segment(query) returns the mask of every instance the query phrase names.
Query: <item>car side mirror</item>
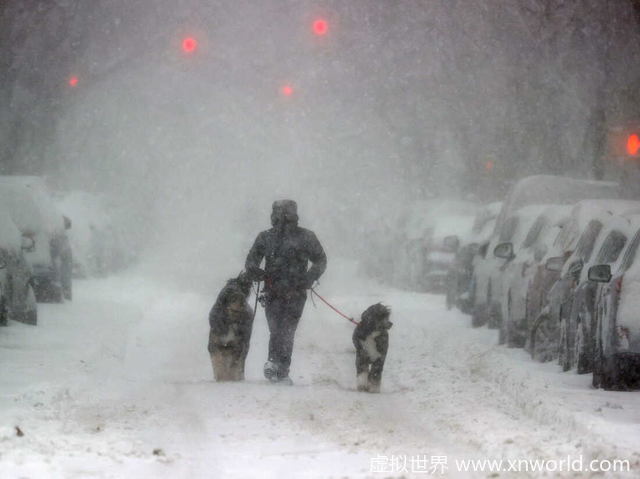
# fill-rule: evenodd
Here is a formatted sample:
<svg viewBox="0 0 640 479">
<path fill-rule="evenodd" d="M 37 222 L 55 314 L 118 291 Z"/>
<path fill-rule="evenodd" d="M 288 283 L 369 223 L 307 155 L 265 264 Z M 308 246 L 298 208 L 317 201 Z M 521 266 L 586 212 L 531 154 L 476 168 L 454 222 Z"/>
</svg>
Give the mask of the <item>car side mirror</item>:
<svg viewBox="0 0 640 479">
<path fill-rule="evenodd" d="M 32 236 L 23 235 L 21 241 L 21 249 L 24 251 L 29 252 L 33 252 L 35 249 L 35 241 Z"/>
<path fill-rule="evenodd" d="M 457 235 L 452 235 L 444 238 L 443 243 L 445 248 L 449 251 L 454 253 L 458 251 L 460 245 L 460 241 Z"/>
<path fill-rule="evenodd" d="M 570 266 L 568 270 L 568 273 L 576 276 L 580 275 L 584 266 L 584 262 L 582 260 L 578 260 L 571 265 Z"/>
<path fill-rule="evenodd" d="M 496 246 L 494 250 L 494 256 L 504 259 L 510 260 L 516 257 L 513 253 L 513 245 L 509 241 L 505 243 L 501 243 Z"/>
<path fill-rule="evenodd" d="M 606 283 L 610 282 L 612 277 L 611 270 L 611 266 L 608 264 L 603 264 L 592 266 L 588 271 L 588 279 L 593 282 Z"/>
<path fill-rule="evenodd" d="M 70 219 L 66 216 L 63 215 L 64 228 L 67 230 L 72 228 L 72 223 Z"/>
<path fill-rule="evenodd" d="M 554 271 L 558 272 L 562 270 L 565 260 L 565 258 L 561 257 L 553 257 L 548 259 L 545 265 L 545 268 L 550 271 Z"/>
</svg>

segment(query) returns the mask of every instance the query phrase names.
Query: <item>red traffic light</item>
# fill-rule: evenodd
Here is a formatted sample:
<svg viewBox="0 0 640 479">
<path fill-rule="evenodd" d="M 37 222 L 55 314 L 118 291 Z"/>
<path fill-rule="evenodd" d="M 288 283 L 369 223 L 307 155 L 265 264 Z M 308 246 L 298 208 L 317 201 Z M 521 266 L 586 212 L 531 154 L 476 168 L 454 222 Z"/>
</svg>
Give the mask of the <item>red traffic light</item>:
<svg viewBox="0 0 640 479">
<path fill-rule="evenodd" d="M 281 88 L 281 90 L 282 94 L 286 96 L 291 96 L 293 93 L 293 89 L 291 86 L 287 85 L 286 85 Z"/>
<path fill-rule="evenodd" d="M 78 77 L 74 76 L 70 78 L 68 82 L 71 87 L 75 87 L 77 85 L 78 81 Z"/>
<path fill-rule="evenodd" d="M 188 37 L 183 40 L 182 45 L 183 50 L 187 53 L 191 53 L 194 52 L 197 46 L 197 41 L 192 37 Z"/>
<path fill-rule="evenodd" d="M 325 35 L 328 31 L 328 25 L 326 21 L 322 19 L 317 19 L 313 24 L 313 31 L 316 36 L 321 36 Z"/>
<path fill-rule="evenodd" d="M 638 154 L 640 150 L 640 139 L 637 134 L 630 135 L 627 141 L 627 150 L 628 154 L 634 156 L 638 155 Z"/>
</svg>

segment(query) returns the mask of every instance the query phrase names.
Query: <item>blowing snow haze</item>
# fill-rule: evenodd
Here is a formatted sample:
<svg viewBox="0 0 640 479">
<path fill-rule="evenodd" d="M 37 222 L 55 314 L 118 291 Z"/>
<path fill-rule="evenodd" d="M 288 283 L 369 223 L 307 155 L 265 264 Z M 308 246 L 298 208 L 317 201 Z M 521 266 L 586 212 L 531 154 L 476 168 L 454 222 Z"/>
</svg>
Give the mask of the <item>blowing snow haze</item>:
<svg viewBox="0 0 640 479">
<path fill-rule="evenodd" d="M 138 210 L 148 243 L 163 255 L 166 266 L 183 256 L 184 264 L 219 262 L 228 273 L 237 271 L 254 232 L 267 227 L 270 203 L 287 196 L 299 202 L 302 224 L 315 228 L 330 249 L 348 252 L 360 239 L 359 219 L 365 216 L 384 222 L 396 217 L 398 203 L 438 196 L 499 197 L 507 180 L 541 172 L 591 176 L 596 122 L 626 113 L 630 104 L 637 107 L 637 66 L 639 56 L 638 29 L 632 3 L 624 0 L 603 2 L 515 0 L 349 1 L 99 1 L 6 1 L 0 6 L 1 92 L 5 106 L 0 113 L 0 155 L 4 174 L 45 174 L 58 188 L 117 193 Z M 320 34 L 314 24 L 318 19 L 326 22 Z"/>
</svg>

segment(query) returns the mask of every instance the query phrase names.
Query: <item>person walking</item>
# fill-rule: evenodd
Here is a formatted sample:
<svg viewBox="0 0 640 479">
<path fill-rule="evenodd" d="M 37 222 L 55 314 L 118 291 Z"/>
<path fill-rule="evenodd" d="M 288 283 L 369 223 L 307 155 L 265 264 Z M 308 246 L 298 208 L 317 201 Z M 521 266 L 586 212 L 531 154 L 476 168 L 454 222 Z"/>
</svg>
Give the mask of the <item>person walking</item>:
<svg viewBox="0 0 640 479">
<path fill-rule="evenodd" d="M 307 290 L 319 279 L 326 269 L 327 261 L 326 255 L 314 232 L 298 226 L 297 202 L 290 200 L 281 200 L 273 202 L 271 218 L 272 228 L 259 233 L 246 259 L 245 268 L 252 281 L 264 281 L 265 305 L 265 312 L 270 332 L 268 359 L 264 366 L 264 375 L 270 381 L 292 384 L 289 374 L 295 333 L 307 299 Z M 266 267 L 260 269 L 264 258 Z"/>
</svg>

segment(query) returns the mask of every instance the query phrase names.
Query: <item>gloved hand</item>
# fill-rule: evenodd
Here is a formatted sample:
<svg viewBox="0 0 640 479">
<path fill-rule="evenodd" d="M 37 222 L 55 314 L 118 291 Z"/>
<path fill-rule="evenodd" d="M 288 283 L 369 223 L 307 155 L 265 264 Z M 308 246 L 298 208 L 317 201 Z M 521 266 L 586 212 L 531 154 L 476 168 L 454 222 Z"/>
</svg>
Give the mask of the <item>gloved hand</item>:
<svg viewBox="0 0 640 479">
<path fill-rule="evenodd" d="M 252 281 L 263 281 L 265 280 L 267 276 L 265 271 L 258 267 L 250 267 L 247 272 L 250 277 Z"/>
<path fill-rule="evenodd" d="M 305 289 L 311 289 L 316 281 L 316 279 L 312 278 L 306 277 L 304 287 L 305 285 Z"/>
</svg>

